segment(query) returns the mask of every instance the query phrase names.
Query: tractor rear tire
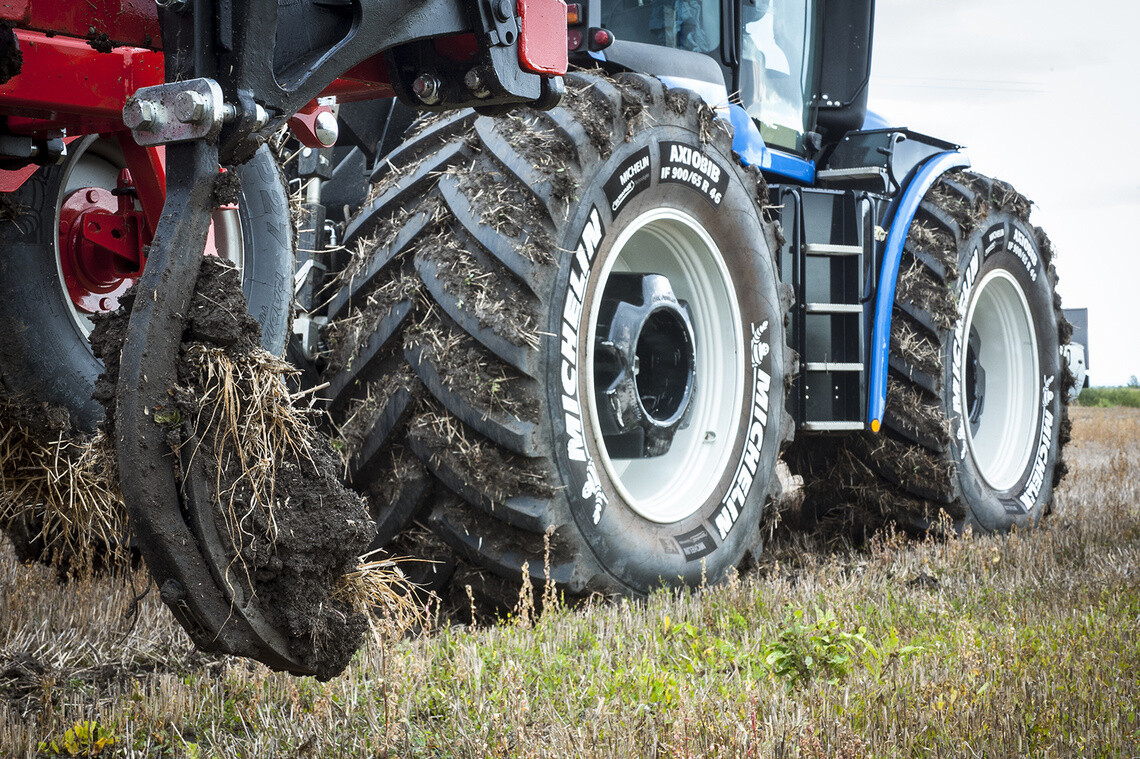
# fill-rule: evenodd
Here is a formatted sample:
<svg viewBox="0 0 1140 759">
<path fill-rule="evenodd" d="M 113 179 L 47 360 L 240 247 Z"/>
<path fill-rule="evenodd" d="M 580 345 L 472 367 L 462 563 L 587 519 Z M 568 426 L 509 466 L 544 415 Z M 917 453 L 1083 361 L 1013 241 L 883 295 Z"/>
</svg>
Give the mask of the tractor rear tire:
<svg viewBox="0 0 1140 759">
<path fill-rule="evenodd" d="M 1073 381 L 1060 351 L 1072 332 L 1061 311 L 1051 245 L 1042 230 L 1029 225 L 1030 203 L 1007 184 L 962 170 L 941 178 L 922 201 L 905 246 L 892 317 L 891 350 L 886 409 L 880 434 L 864 433 L 828 452 L 811 451 L 812 440 L 798 444 L 795 457 L 806 480 L 810 506 L 817 514 L 841 500 L 854 505 L 856 521 L 872 528 L 888 519 L 911 531 L 923 531 L 943 525 L 960 532 L 968 526 L 982 532 L 1007 532 L 1012 526 L 1035 526 L 1050 508 L 1053 490 L 1067 471 L 1062 451 L 1069 438 L 1068 389 Z"/>
<path fill-rule="evenodd" d="M 332 416 L 341 426 L 351 480 L 372 497 L 381 538 L 395 555 L 447 548 L 477 566 L 463 581 L 487 571 L 499 579 L 481 583 L 484 600 L 510 606 L 521 585 L 550 581 L 567 594 L 644 594 L 664 584 L 715 582 L 759 549 L 762 508 L 777 491 L 776 458 L 791 429 L 782 387 L 791 363 L 785 340 L 786 289 L 779 284 L 774 261 L 775 229 L 761 216 L 767 190 L 757 170 L 743 168 L 732 155 L 730 131 L 695 94 L 640 76 L 571 75 L 563 105 L 547 113 L 526 111 L 499 119 L 463 113 L 428 124 L 390 157 L 369 202 L 349 225 L 349 242 L 359 250 L 330 306 Z"/>
</svg>

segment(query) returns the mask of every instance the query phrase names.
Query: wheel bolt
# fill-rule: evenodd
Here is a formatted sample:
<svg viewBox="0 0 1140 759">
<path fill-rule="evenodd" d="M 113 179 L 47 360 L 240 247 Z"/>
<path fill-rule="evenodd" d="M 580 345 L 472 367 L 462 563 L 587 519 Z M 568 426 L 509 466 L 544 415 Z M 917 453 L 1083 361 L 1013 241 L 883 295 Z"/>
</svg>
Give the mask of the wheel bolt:
<svg viewBox="0 0 1140 759">
<path fill-rule="evenodd" d="M 464 83 L 467 88 L 476 98 L 483 99 L 487 98 L 491 94 L 484 81 L 483 77 L 478 70 L 473 68 L 468 71 L 464 77 Z"/>
</svg>

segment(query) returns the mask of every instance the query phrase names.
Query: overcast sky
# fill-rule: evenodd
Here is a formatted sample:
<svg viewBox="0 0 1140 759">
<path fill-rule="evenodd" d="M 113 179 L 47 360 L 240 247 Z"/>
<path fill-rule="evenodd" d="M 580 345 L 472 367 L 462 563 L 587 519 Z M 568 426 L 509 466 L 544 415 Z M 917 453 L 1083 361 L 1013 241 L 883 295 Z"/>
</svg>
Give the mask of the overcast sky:
<svg viewBox="0 0 1140 759">
<path fill-rule="evenodd" d="M 1140 144 L 1136 132 L 1140 131 L 1140 46 L 1135 38 L 1140 24 L 1140 3 L 1096 0 L 877 0 L 870 107 L 892 123 L 963 144 L 977 170 L 1007 180 L 1035 203 L 1033 222 L 1045 228 L 1058 252 L 1059 289 L 1066 307 L 1089 308 L 1090 380 L 1093 385 L 1124 385 L 1131 375 L 1140 375 Z"/>
</svg>

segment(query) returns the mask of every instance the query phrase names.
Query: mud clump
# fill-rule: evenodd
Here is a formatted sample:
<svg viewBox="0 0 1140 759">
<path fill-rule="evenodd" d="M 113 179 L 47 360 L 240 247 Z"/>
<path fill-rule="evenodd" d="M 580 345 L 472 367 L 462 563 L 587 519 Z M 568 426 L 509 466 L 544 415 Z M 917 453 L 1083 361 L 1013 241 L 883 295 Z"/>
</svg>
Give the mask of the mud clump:
<svg viewBox="0 0 1140 759">
<path fill-rule="evenodd" d="M 218 174 L 214 181 L 213 194 L 214 201 L 220 206 L 236 204 L 240 200 L 241 194 L 241 181 L 236 171 L 228 170 Z"/>
<path fill-rule="evenodd" d="M 21 73 L 23 62 L 23 57 L 14 34 L 9 29 L 0 29 L 0 84 L 6 83 Z"/>
<path fill-rule="evenodd" d="M 100 571 L 115 566 L 128 557 L 126 512 L 119 495 L 112 448 L 104 434 L 88 435 L 76 427 L 67 408 L 25 396 L 0 395 L 0 528 L 10 536 L 19 559 L 24 562 L 40 561 L 55 564 L 62 575 L 87 569 Z"/>
<path fill-rule="evenodd" d="M 289 655 L 323 680 L 339 675 L 363 640 L 369 619 L 343 590 L 345 575 L 356 570 L 376 531 L 362 497 L 346 489 L 337 479 L 339 459 L 328 442 L 316 432 L 307 412 L 295 405 L 285 378 L 293 368 L 260 347 L 260 328 L 247 312 L 237 268 L 221 259 L 206 257 L 187 315 L 177 366 L 178 381 L 167 406 L 152 411 L 155 420 L 168 428 L 167 440 L 176 455 L 175 476 L 181 488 L 193 481 L 197 493 L 204 483 L 209 496 L 183 505 L 210 512 L 189 519 L 199 543 L 197 548 L 215 568 L 235 606 L 253 607 L 269 624 L 289 640 Z M 123 313 L 100 321 L 92 342 L 114 374 L 128 316 Z M 103 377 L 96 394 L 113 414 L 105 399 L 113 396 L 113 377 Z M 216 530 L 216 535 L 204 535 L 202 530 Z"/>
<path fill-rule="evenodd" d="M 106 32 L 99 32 L 93 27 L 89 27 L 88 33 L 85 38 L 88 42 L 89 46 L 97 52 L 107 54 L 113 52 L 114 44 Z"/>
</svg>

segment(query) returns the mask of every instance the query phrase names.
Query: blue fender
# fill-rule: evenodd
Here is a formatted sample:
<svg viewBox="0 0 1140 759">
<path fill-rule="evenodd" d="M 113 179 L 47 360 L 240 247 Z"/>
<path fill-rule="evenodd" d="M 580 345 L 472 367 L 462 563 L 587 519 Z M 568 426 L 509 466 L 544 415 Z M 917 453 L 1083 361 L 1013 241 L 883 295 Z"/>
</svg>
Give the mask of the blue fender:
<svg viewBox="0 0 1140 759">
<path fill-rule="evenodd" d="M 875 305 L 871 344 L 868 409 L 868 423 L 872 431 L 878 432 L 881 426 L 885 409 L 891 318 L 900 263 L 906 238 L 922 199 L 938 179 L 951 169 L 969 167 L 970 161 L 965 154 L 954 150 L 934 155 L 918 167 L 904 189 L 891 203 L 886 212 L 883 226 L 889 229 L 884 248 Z"/>
<path fill-rule="evenodd" d="M 733 149 L 745 164 L 757 166 L 761 171 L 766 172 L 809 185 L 815 182 L 816 166 L 814 162 L 786 152 L 767 146 L 755 122 L 739 104 L 728 104 L 728 118 L 734 129 Z"/>
</svg>

